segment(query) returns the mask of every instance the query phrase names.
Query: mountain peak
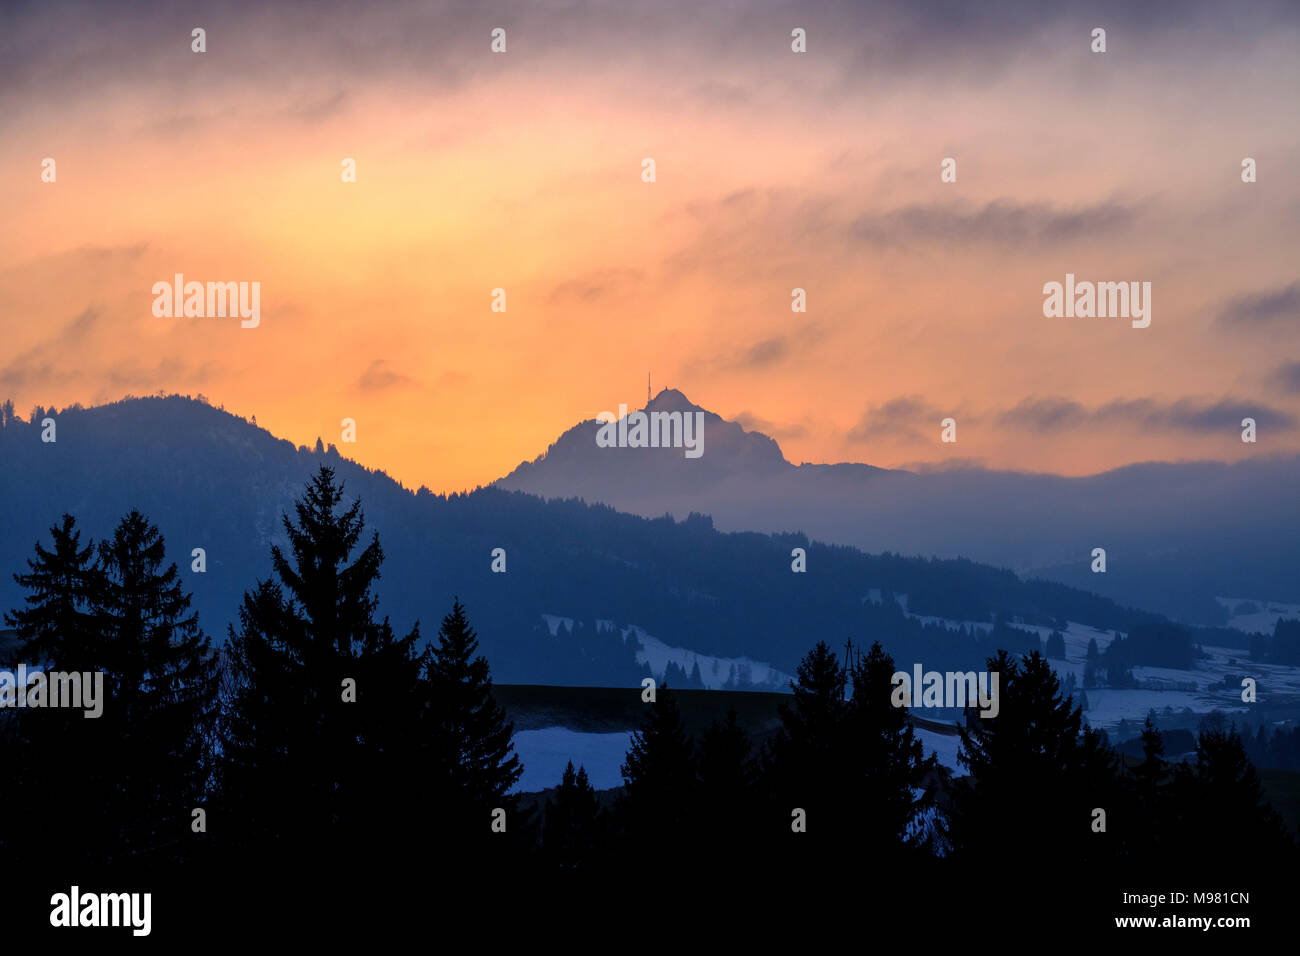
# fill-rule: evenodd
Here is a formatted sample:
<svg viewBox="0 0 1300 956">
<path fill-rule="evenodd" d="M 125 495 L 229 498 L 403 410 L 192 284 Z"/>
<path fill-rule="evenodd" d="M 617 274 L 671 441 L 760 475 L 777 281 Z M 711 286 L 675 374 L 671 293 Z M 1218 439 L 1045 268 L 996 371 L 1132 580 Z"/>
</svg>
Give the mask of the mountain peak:
<svg viewBox="0 0 1300 956">
<path fill-rule="evenodd" d="M 691 402 L 687 396 L 679 390 L 670 388 L 663 388 L 647 405 L 644 410 L 667 412 L 679 411 L 684 412 L 707 411 Z"/>
<path fill-rule="evenodd" d="M 680 447 L 630 447 L 617 454 L 597 442 L 601 422 L 589 419 L 568 429 L 546 451 L 531 462 L 524 462 L 494 484 L 501 488 L 525 491 L 543 496 L 578 497 L 610 503 L 611 488 L 626 493 L 692 494 L 723 481 L 745 477 L 760 478 L 793 469 L 774 440 L 758 432 L 747 432 L 739 425 L 693 403 L 682 391 L 665 387 L 641 409 L 630 414 L 698 415 L 704 427 L 698 432 L 699 457 L 685 456 Z M 626 404 L 619 407 L 626 416 Z"/>
</svg>

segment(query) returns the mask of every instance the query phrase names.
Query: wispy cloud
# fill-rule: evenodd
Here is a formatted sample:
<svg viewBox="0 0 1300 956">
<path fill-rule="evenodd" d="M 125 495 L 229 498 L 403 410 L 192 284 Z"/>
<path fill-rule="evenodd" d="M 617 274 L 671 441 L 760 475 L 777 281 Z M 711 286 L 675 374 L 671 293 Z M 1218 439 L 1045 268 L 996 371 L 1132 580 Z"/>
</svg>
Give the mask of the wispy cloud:
<svg viewBox="0 0 1300 956">
<path fill-rule="evenodd" d="M 891 399 L 880 405 L 870 407 L 865 411 L 856 425 L 850 429 L 846 437 L 850 442 L 862 442 L 883 440 L 902 441 L 924 441 L 924 428 L 937 435 L 942 419 L 950 415 L 920 396 L 910 395 Z"/>
<path fill-rule="evenodd" d="M 1061 208 L 1042 202 L 1018 203 L 1004 198 L 984 204 L 912 204 L 895 210 L 867 213 L 854 220 L 849 227 L 853 238 L 878 245 L 900 245 L 910 243 L 991 243 L 1006 246 L 1068 242 L 1082 239 L 1113 236 L 1129 228 L 1139 215 L 1135 207 L 1110 201 L 1070 208 Z"/>
<path fill-rule="evenodd" d="M 822 329 L 814 324 L 808 324 L 785 334 L 765 337 L 748 346 L 739 346 L 726 352 L 687 363 L 685 367 L 688 377 L 697 377 L 723 373 L 740 373 L 760 371 L 777 366 L 820 342 L 823 337 Z"/>
<path fill-rule="evenodd" d="M 623 292 L 629 292 L 646 277 L 641 270 L 626 268 L 608 268 L 595 270 L 555 284 L 547 294 L 547 300 L 552 304 L 576 302 L 582 304 L 592 303 Z"/>
<path fill-rule="evenodd" d="M 765 419 L 745 410 L 733 415 L 731 419 L 750 431 L 756 431 L 778 440 L 802 438 L 808 434 L 808 427 L 803 424 L 782 424 Z"/>
<path fill-rule="evenodd" d="M 375 359 L 365 370 L 358 381 L 358 386 L 361 390 L 370 392 L 379 391 L 409 383 L 410 378 L 393 370 L 385 359 Z"/>
<path fill-rule="evenodd" d="M 1295 394 L 1300 394 L 1300 361 L 1291 361 L 1283 364 L 1273 370 L 1268 379 L 1273 385 L 1288 393 Z"/>
<path fill-rule="evenodd" d="M 1297 416 L 1257 401 L 1227 397 L 1207 399 L 1185 397 L 1170 401 L 1151 398 L 1118 399 L 1090 408 L 1071 400 L 1058 397 L 1026 398 L 1013 407 L 997 414 L 997 421 L 1002 425 L 1040 432 L 1088 426 L 1125 426 L 1134 428 L 1207 433 L 1239 427 L 1243 418 L 1254 418 L 1259 425 L 1281 429 L 1291 429 L 1297 426 Z"/>
<path fill-rule="evenodd" d="M 1273 326 L 1281 321 L 1300 319 L 1300 282 L 1294 282 L 1287 286 L 1234 298 L 1223 307 L 1219 316 L 1219 322 L 1240 327 L 1259 326 Z"/>
</svg>

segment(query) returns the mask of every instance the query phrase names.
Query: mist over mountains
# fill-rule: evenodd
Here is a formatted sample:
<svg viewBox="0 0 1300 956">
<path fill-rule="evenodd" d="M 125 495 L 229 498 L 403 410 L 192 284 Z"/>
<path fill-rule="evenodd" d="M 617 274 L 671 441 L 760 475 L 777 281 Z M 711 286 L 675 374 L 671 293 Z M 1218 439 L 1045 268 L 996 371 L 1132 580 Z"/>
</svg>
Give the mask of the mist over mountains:
<svg viewBox="0 0 1300 956">
<path fill-rule="evenodd" d="M 1215 596 L 1245 596 L 1288 601 L 1300 600 L 1300 457 L 1270 458 L 1235 464 L 1205 462 L 1137 464 L 1082 478 L 965 468 L 918 473 L 855 464 L 791 464 L 773 439 L 696 406 L 678 390 L 662 390 L 645 408 L 651 412 L 704 413 L 704 453 L 693 461 L 674 448 L 598 448 L 594 420 L 567 429 L 547 451 L 496 482 L 497 487 L 549 497 L 577 497 L 645 516 L 708 513 L 720 530 L 800 531 L 813 538 L 870 551 L 968 558 L 1082 588 L 1196 624 L 1221 624 L 1226 617 Z M 1091 573 L 1091 551 L 1106 548 L 1107 573 Z"/>
<path fill-rule="evenodd" d="M 902 661 L 923 660 L 927 666 L 978 667 L 994 647 L 1037 648 L 1040 638 L 1011 624 L 1054 626 L 1068 620 L 1126 632 L 1146 616 L 1102 597 L 1055 583 L 1024 581 L 1008 571 L 971 562 L 867 554 L 852 548 L 818 544 L 802 534 L 720 533 L 707 516 L 645 518 L 574 500 L 549 500 L 495 486 L 452 496 L 407 490 L 386 475 L 342 458 L 334 447 L 299 448 L 236 416 L 186 397 L 136 399 L 57 413 L 57 443 L 42 443 L 40 425 L 10 418 L 0 430 L 0 490 L 6 514 L 0 533 L 0 607 L 15 607 L 23 595 L 11 578 L 64 512 L 75 515 L 84 535 L 102 539 L 128 510 L 136 507 L 159 526 L 206 630 L 221 640 L 244 592 L 270 573 L 270 546 L 286 544 L 280 521 L 323 460 L 345 481 L 347 498 L 360 496 L 369 532 L 378 532 L 385 555 L 378 587 L 381 612 L 403 633 L 418 620 L 427 639 L 458 594 L 469 610 L 500 681 L 629 686 L 646 671 L 635 659 L 636 642 L 619 634 L 634 625 L 668 644 L 719 657 L 749 657 L 790 673 L 815 639 L 882 640 Z M 733 454 L 778 465 L 770 440 L 715 422 L 702 462 L 714 469 Z M 996 623 L 989 632 L 950 630 L 911 615 Z M 807 548 L 808 573 L 791 573 L 791 550 Z M 575 624 L 553 636 L 542 615 L 571 617 Z M 507 573 L 490 571 L 495 547 L 507 551 Z M 207 573 L 191 571 L 191 551 L 205 548 Z M 907 481 L 910 476 L 886 473 L 889 481 Z"/>
</svg>

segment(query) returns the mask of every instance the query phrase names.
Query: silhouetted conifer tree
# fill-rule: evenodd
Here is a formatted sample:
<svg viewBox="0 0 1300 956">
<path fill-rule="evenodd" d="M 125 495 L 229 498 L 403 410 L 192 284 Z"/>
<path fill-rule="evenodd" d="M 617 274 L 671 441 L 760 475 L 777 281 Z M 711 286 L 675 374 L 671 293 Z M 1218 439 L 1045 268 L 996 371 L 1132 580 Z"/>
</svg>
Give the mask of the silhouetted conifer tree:
<svg viewBox="0 0 1300 956">
<path fill-rule="evenodd" d="M 1172 775 L 1165 760 L 1163 739 L 1149 713 L 1145 721 L 1141 734 L 1143 758 L 1129 773 L 1132 784 L 1130 799 L 1132 822 L 1123 831 L 1128 854 L 1138 867 L 1151 867 L 1163 858 L 1167 860 L 1170 845 L 1179 839 L 1178 809 L 1169 798 Z"/>
<path fill-rule="evenodd" d="M 569 760 L 553 799 L 547 801 L 543 834 L 546 858 L 551 865 L 563 870 L 580 870 L 594 865 L 600 846 L 601 815 L 597 797 L 584 768 L 580 767 L 575 773 L 572 761 Z"/>
<path fill-rule="evenodd" d="M 855 832 L 873 858 L 897 853 L 907 840 L 913 850 L 925 842 L 924 815 L 934 804 L 932 791 L 925 791 L 926 778 L 937 771 L 937 757 L 925 758 L 923 744 L 908 720 L 906 707 L 893 706 L 895 663 L 878 642 L 874 642 L 868 653 L 859 657 L 852 676 L 853 693 L 849 715 L 849 737 L 843 759 L 855 765 L 853 797 Z"/>
<path fill-rule="evenodd" d="M 114 809 L 126 846 L 133 855 L 182 856 L 192 844 L 191 810 L 207 796 L 212 724 L 215 716 L 216 662 L 173 563 L 167 566 L 163 535 L 135 509 L 120 521 L 112 536 L 98 545 L 104 579 L 93 606 L 104 630 L 111 695 L 105 706 L 106 729 L 113 728 L 120 736 L 111 758 L 119 781 Z"/>
<path fill-rule="evenodd" d="M 1027 874 L 1057 858 L 1069 858 L 1081 865 L 1113 855 L 1116 841 L 1108 832 L 1121 802 L 1117 782 L 1117 759 L 1098 732 L 1083 728 L 1081 710 L 1061 695 L 1059 682 L 1048 661 L 1035 651 L 1017 663 L 1002 650 L 987 666 L 1000 675 L 998 716 L 981 718 L 976 710 L 968 710 L 958 759 L 970 775 L 955 784 L 948 833 L 957 860 L 996 861 L 1011 872 Z M 1093 832 L 1093 810 L 1099 808 L 1107 812 L 1107 833 Z"/>
<path fill-rule="evenodd" d="M 783 847 L 808 865 L 818 866 L 830 861 L 853 814 L 852 798 L 859 769 L 851 755 L 849 705 L 845 698 L 847 675 L 829 646 L 822 640 L 804 657 L 797 669 L 797 682 L 793 684 L 793 704 L 780 705 L 781 726 L 769 744 L 764 763 L 773 803 L 769 811 L 792 841 L 783 841 Z M 805 812 L 806 832 L 792 833 L 792 816 L 796 808 Z"/>
<path fill-rule="evenodd" d="M 53 662 L 63 669 L 92 669 L 97 660 L 102 663 L 102 632 L 93 607 L 102 589 L 103 576 L 95 560 L 95 545 L 90 541 L 82 548 L 73 516 L 64 514 L 60 523 L 50 528 L 54 549 L 46 550 L 38 541 L 35 546 L 36 558 L 27 560 L 28 573 L 13 575 L 15 582 L 28 591 L 25 608 L 4 613 L 5 624 L 18 630 L 22 640 L 17 659 L 30 663 Z"/>
<path fill-rule="evenodd" d="M 625 788 L 618 805 L 618 815 L 630 844 L 631 862 L 638 858 L 644 862 L 648 853 L 657 858 L 679 852 L 690 846 L 697 823 L 697 778 L 694 743 L 682 720 L 674 693 L 666 685 L 659 688 L 640 729 L 633 734 L 630 748 L 621 767 Z"/>
<path fill-rule="evenodd" d="M 1257 773 L 1245 753 L 1241 738 L 1235 729 L 1199 733 L 1196 744 L 1197 764 L 1180 766 L 1175 787 L 1177 802 L 1185 823 L 1181 844 L 1185 852 L 1184 864 L 1199 869 L 1208 876 L 1249 859 L 1249 866 L 1267 873 L 1284 864 L 1295 865 L 1295 844 L 1283 822 L 1267 801 Z"/>
<path fill-rule="evenodd" d="M 377 535 L 353 558 L 365 528 L 359 500 L 344 509 L 342 488 L 331 469 L 322 465 L 295 506 L 297 522 L 282 518 L 292 557 L 272 546 L 274 578 L 262 581 L 242 600 L 239 631 L 231 629 L 230 648 L 232 686 L 226 730 L 223 784 L 232 831 L 254 845 L 269 841 L 288 854 L 327 855 L 338 839 L 351 839 L 352 853 L 403 838 L 400 817 L 391 811 L 398 794 L 411 791 L 421 770 L 417 722 L 423 697 L 420 689 L 422 660 L 415 652 L 418 624 L 406 637 L 396 638 L 386 618 L 378 621 L 374 588 L 383 556 Z"/>
<path fill-rule="evenodd" d="M 438 644 L 431 648 L 427 666 L 427 708 L 424 714 L 424 739 L 431 748 L 429 757 L 434 789 L 431 796 L 471 845 L 479 845 L 482 834 L 492 836 L 489 826 L 492 811 L 499 807 L 507 811 L 507 834 L 518 831 L 523 821 L 516 819 L 517 801 L 506 795 L 522 774 L 522 768 L 512 748 L 513 725 L 491 695 L 490 667 L 485 657 L 477 654 L 478 639 L 458 598 L 440 627 Z M 495 844 L 517 842 L 494 840 Z"/>
<path fill-rule="evenodd" d="M 698 752 L 699 804 L 698 824 L 707 835 L 708 845 L 716 847 L 721 858 L 742 866 L 760 855 L 762 843 L 769 843 L 777 821 L 762 818 L 764 811 L 757 788 L 758 767 L 750 737 L 740 725 L 734 709 L 729 709 L 725 722 L 715 721 L 701 737 Z M 763 840 L 765 827 L 768 840 Z"/>
<path fill-rule="evenodd" d="M 46 859 L 83 864 L 111 859 L 121 853 L 115 821 L 117 778 L 111 763 L 118 738 L 107 697 L 111 689 L 106 678 L 98 704 L 110 717 L 86 718 L 81 709 L 14 709 L 0 712 L 0 748 L 6 781 L 0 792 L 0 843 L 10 864 L 29 874 Z M 104 635 L 96 607 L 105 578 L 96 560 L 93 541 L 82 545 L 73 517 L 65 514 L 60 523 L 51 527 L 52 548 L 36 543 L 34 559 L 27 559 L 28 572 L 13 577 L 27 592 L 24 608 L 5 613 L 6 624 L 18 630 L 20 643 L 6 666 L 26 665 L 50 670 L 83 672 L 107 669 Z"/>
</svg>

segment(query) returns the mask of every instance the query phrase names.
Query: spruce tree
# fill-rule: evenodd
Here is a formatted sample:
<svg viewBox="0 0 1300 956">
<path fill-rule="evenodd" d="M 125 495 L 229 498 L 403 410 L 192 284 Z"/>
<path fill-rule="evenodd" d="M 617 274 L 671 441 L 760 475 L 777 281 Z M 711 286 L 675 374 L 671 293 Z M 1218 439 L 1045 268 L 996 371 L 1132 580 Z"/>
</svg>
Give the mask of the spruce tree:
<svg viewBox="0 0 1300 956">
<path fill-rule="evenodd" d="M 478 653 L 478 638 L 465 613 L 465 608 L 457 598 L 450 613 L 444 617 L 439 633 L 439 641 L 429 655 L 426 676 L 430 698 L 428 714 L 448 784 L 466 803 L 484 813 L 498 805 L 522 774 L 522 768 L 513 750 L 513 724 L 493 698 L 489 662 Z"/>
<path fill-rule="evenodd" d="M 1164 756 L 1164 740 L 1149 714 L 1144 723 L 1140 738 L 1144 759 L 1131 770 L 1133 824 L 1125 835 L 1129 853 L 1138 865 L 1154 865 L 1166 852 L 1166 848 L 1177 839 L 1179 809 L 1168 798 L 1170 776 Z"/>
<path fill-rule="evenodd" d="M 704 689 L 705 687 L 698 658 L 697 658 L 694 663 L 689 679 L 689 686 L 698 689 Z"/>
<path fill-rule="evenodd" d="M 544 835 L 546 857 L 552 865 L 562 870 L 580 870 L 589 868 L 595 863 L 600 846 L 601 817 L 598 799 L 583 766 L 575 772 L 572 761 L 568 761 L 553 799 L 547 802 L 545 812 Z"/>
<path fill-rule="evenodd" d="M 1152 719 L 1153 711 L 1150 711 L 1144 723 L 1141 736 L 1144 759 L 1134 772 L 1140 779 L 1154 783 L 1164 775 L 1165 768 L 1163 739 Z"/>
<path fill-rule="evenodd" d="M 163 535 L 135 509 L 122 519 L 111 537 L 98 545 L 104 580 L 94 599 L 94 609 L 104 630 L 111 696 L 105 707 L 106 726 L 114 728 L 121 738 L 112 760 L 119 769 L 120 786 L 116 807 L 126 848 L 137 858 L 147 855 L 177 856 L 191 840 L 191 809 L 203 802 L 208 790 L 210 744 L 216 692 L 216 662 L 173 563 L 164 567 L 166 556 Z"/>
<path fill-rule="evenodd" d="M 111 689 L 106 680 L 97 704 L 108 717 L 87 718 L 77 709 L 14 709 L 0 713 L 0 744 L 5 752 L 6 784 L 0 790 L 0 843 L 11 863 L 29 874 L 44 858 L 83 864 L 108 860 L 121 851 L 112 817 L 115 808 L 118 776 L 112 764 L 117 737 L 114 728 L 114 708 L 105 701 Z M 94 556 L 94 544 L 88 540 L 83 548 L 73 517 L 66 515 L 50 529 L 52 548 L 36 543 L 34 559 L 27 559 L 28 572 L 13 577 L 27 592 L 24 608 L 5 613 L 6 624 L 18 630 L 19 643 L 8 667 L 20 663 L 59 671 L 92 672 L 106 668 L 103 632 L 95 607 L 105 578 Z"/>
<path fill-rule="evenodd" d="M 718 848 L 720 858 L 742 865 L 756 856 L 762 828 L 766 822 L 770 832 L 772 821 L 766 818 L 757 790 L 758 766 L 751 739 L 738 721 L 736 711 L 732 707 L 723 722 L 715 721 L 701 736 L 698 753 L 699 803 L 698 825 L 707 832 L 710 845 Z"/>
<path fill-rule="evenodd" d="M 835 818 L 847 783 L 853 774 L 843 762 L 848 746 L 848 704 L 845 698 L 847 675 L 827 643 L 821 640 L 797 667 L 797 682 L 792 684 L 793 704 L 782 704 L 779 708 L 781 727 L 770 742 L 766 758 L 766 772 L 772 784 L 778 810 L 788 820 L 794 807 L 805 809 L 809 819 L 809 832 L 813 832 L 814 823 L 826 823 Z"/>
<path fill-rule="evenodd" d="M 240 604 L 240 630 L 230 629 L 230 688 L 224 735 L 223 788 L 229 814 L 238 819 L 238 836 L 251 845 L 275 844 L 280 854 L 328 854 L 331 840 L 346 839 L 359 848 L 403 839 L 400 817 L 390 810 L 398 794 L 412 792 L 420 771 L 417 720 L 420 712 L 422 659 L 416 652 L 418 625 L 405 637 L 396 637 L 387 619 L 377 620 L 378 600 L 373 590 L 384 555 L 376 534 L 356 555 L 365 527 L 360 500 L 344 505 L 344 488 L 330 468 L 322 465 L 295 506 L 297 522 L 281 517 L 291 554 L 272 546 L 273 579 L 261 580 Z"/>
<path fill-rule="evenodd" d="M 1051 858 L 1064 854 L 1081 862 L 1113 854 L 1116 841 L 1092 830 L 1092 811 L 1098 807 L 1113 815 L 1120 804 L 1116 758 L 1099 733 L 1083 727 L 1081 710 L 1060 693 L 1060 683 L 1047 660 L 1035 651 L 1016 662 L 1004 650 L 988 662 L 988 670 L 999 675 L 999 709 L 996 717 L 980 717 L 974 709 L 968 710 L 958 760 L 970 773 L 955 786 L 947 836 L 957 857 L 972 860 L 996 860 L 1023 873 L 1047 865 Z"/>
<path fill-rule="evenodd" d="M 625 787 L 618 804 L 618 814 L 634 855 L 649 853 L 660 855 L 679 852 L 689 846 L 696 826 L 697 778 L 694 743 L 683 722 L 674 693 L 666 686 L 657 687 L 655 701 L 650 704 L 642 725 L 632 736 L 630 748 L 621 767 Z"/>
<path fill-rule="evenodd" d="M 1256 770 L 1246 756 L 1240 735 L 1234 728 L 1226 731 L 1207 731 L 1199 734 L 1196 743 L 1197 762 L 1194 768 L 1182 766 L 1176 785 L 1178 803 L 1184 814 L 1185 828 L 1181 847 L 1187 852 L 1183 862 L 1209 875 L 1241 862 L 1243 853 L 1249 854 L 1253 866 L 1264 867 L 1295 864 L 1295 844 L 1285 825 L 1266 799 Z"/>
<path fill-rule="evenodd" d="M 424 706 L 419 734 L 425 775 L 420 792 L 431 816 L 443 822 L 435 849 L 465 871 L 471 868 L 485 874 L 504 868 L 518 868 L 536 847 L 537 812 L 522 813 L 518 797 L 509 793 L 522 774 L 522 766 L 513 751 L 513 724 L 493 698 L 489 662 L 478 651 L 478 638 L 458 598 L 440 626 L 438 643 L 430 648 L 422 691 Z M 491 829 L 504 822 L 505 833 Z"/>
<path fill-rule="evenodd" d="M 923 790 L 927 778 L 938 769 L 937 757 L 925 757 L 923 742 L 914 732 L 905 707 L 893 706 L 895 662 L 876 641 L 867 654 L 859 657 L 852 676 L 853 693 L 849 715 L 849 741 L 843 760 L 855 763 L 852 796 L 855 830 L 873 856 L 896 855 L 906 842 L 908 849 L 918 849 L 928 839 L 924 819 L 934 803 L 933 792 Z"/>
<path fill-rule="evenodd" d="M 28 607 L 3 614 L 6 626 L 18 629 L 21 641 L 17 658 L 28 663 L 50 662 L 62 669 L 93 669 L 102 651 L 102 635 L 93 607 L 102 588 L 103 576 L 94 559 L 95 545 L 90 541 L 82 548 L 73 516 L 64 514 L 60 523 L 49 528 L 54 548 L 47 550 L 38 541 L 35 546 L 36 559 L 27 559 L 28 573 L 13 575 L 15 582 L 29 592 L 24 600 Z"/>
</svg>

